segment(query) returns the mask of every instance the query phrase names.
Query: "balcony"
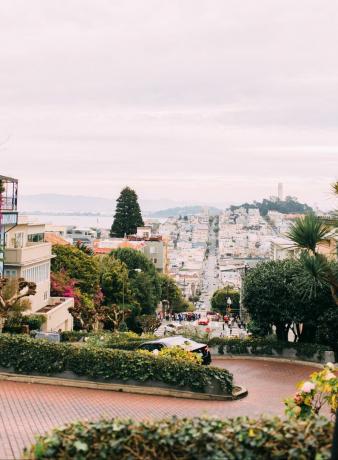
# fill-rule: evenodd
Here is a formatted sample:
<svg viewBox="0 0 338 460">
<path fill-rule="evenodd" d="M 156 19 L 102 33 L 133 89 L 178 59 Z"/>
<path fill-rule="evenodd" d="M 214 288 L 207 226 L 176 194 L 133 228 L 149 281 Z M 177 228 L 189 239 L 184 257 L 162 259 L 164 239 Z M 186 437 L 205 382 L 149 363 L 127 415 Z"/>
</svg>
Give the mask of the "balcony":
<svg viewBox="0 0 338 460">
<path fill-rule="evenodd" d="M 5 265 L 9 265 L 22 266 L 29 265 L 40 261 L 52 259 L 51 247 L 51 243 L 37 243 L 32 245 L 21 248 L 5 248 Z"/>
</svg>

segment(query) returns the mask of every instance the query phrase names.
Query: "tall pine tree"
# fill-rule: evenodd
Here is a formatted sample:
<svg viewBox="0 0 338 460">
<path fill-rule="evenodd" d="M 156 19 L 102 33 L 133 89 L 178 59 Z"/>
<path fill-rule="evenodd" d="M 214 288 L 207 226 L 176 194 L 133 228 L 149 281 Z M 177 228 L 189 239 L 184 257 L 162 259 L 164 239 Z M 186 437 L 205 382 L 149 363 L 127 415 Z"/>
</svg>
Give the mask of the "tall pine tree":
<svg viewBox="0 0 338 460">
<path fill-rule="evenodd" d="M 137 195 L 135 191 L 128 187 L 125 187 L 121 192 L 119 197 L 117 200 L 117 204 L 113 223 L 110 232 L 110 236 L 119 237 L 124 237 L 124 235 L 131 235 L 136 233 L 138 227 L 144 225 L 139 204 Z"/>
</svg>

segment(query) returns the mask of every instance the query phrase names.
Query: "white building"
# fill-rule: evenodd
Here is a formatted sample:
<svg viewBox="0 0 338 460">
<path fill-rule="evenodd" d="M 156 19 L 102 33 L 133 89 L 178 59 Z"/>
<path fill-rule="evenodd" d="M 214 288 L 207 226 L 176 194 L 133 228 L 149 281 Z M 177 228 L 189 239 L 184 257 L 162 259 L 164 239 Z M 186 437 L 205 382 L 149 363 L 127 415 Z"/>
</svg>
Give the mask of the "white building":
<svg viewBox="0 0 338 460">
<path fill-rule="evenodd" d="M 4 256 L 4 275 L 9 278 L 23 278 L 27 281 L 36 282 L 37 290 L 36 295 L 28 297 L 32 308 L 25 313 L 27 314 L 40 314 L 46 316 L 46 321 L 42 328 L 46 331 L 72 330 L 73 326 L 73 319 L 68 309 L 74 305 L 74 298 L 54 298 L 50 296 L 50 264 L 53 257 L 52 252 L 52 245 L 44 240 L 45 229 L 45 225 L 41 223 L 33 223 L 19 217 L 18 225 L 7 230 Z"/>
</svg>

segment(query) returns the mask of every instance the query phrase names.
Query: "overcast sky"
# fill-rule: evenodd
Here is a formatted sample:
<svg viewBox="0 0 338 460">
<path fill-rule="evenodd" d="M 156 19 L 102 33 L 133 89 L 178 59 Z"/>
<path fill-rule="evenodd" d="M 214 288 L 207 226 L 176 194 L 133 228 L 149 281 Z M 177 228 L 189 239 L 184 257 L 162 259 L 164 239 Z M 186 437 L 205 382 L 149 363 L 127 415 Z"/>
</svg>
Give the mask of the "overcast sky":
<svg viewBox="0 0 338 460">
<path fill-rule="evenodd" d="M 19 177 L 21 194 L 62 193 L 115 197 L 124 185 L 131 185 L 143 199 L 170 198 L 179 202 L 216 204 L 254 200 L 277 193 L 277 182 L 284 182 L 285 193 L 325 208 L 334 207 L 334 200 L 330 197 L 329 186 L 338 174 L 338 2 L 334 0 L 131 0 L 1 0 L 0 5 L 0 173 Z"/>
</svg>

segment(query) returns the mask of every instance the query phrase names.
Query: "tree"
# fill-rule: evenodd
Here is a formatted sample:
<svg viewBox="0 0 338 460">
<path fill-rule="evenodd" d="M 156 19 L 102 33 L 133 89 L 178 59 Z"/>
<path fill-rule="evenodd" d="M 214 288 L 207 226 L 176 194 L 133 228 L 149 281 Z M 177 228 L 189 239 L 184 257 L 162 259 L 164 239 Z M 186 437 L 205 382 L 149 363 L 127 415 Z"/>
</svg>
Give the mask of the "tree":
<svg viewBox="0 0 338 460">
<path fill-rule="evenodd" d="M 161 289 L 159 275 L 154 264 L 141 252 L 130 248 L 120 248 L 112 251 L 111 255 L 125 264 L 128 270 L 128 275 L 130 282 L 130 288 L 133 294 L 133 299 L 141 306 L 141 314 L 150 314 L 154 313 L 161 297 Z"/>
<path fill-rule="evenodd" d="M 25 281 L 23 277 L 16 280 L 10 280 L 7 278 L 0 278 L 0 333 L 6 320 L 11 316 L 22 312 L 30 308 L 30 302 L 27 298 L 36 294 L 36 283 Z"/>
<path fill-rule="evenodd" d="M 79 240 L 80 241 L 77 241 L 75 246 L 83 252 L 88 255 L 93 256 L 94 254 L 94 253 L 93 249 L 89 246 L 87 245 L 83 242 Z"/>
<path fill-rule="evenodd" d="M 222 288 L 215 291 L 211 299 L 211 303 L 212 309 L 218 311 L 223 315 L 225 315 L 229 306 L 227 303 L 229 297 L 231 300 L 231 310 L 239 310 L 240 297 L 239 291 L 229 286 L 226 286 Z"/>
<path fill-rule="evenodd" d="M 303 293 L 307 294 L 309 298 L 315 298 L 318 290 L 325 286 L 330 287 L 332 298 L 338 307 L 338 264 L 329 260 L 326 256 L 318 252 L 318 245 L 327 243 L 328 237 L 333 229 L 325 223 L 318 217 L 313 214 L 310 214 L 300 218 L 299 217 L 291 227 L 287 235 L 301 251 L 299 262 L 298 278 L 300 287 Z"/>
<path fill-rule="evenodd" d="M 55 273 L 51 272 L 51 295 L 58 297 L 70 297 L 74 298 L 74 307 L 69 308 L 69 311 L 72 315 L 74 319 L 74 329 L 80 329 L 91 330 L 97 326 L 97 323 L 99 314 L 98 309 L 102 303 L 102 299 L 99 288 L 94 295 L 92 294 L 82 293 L 77 285 L 77 281 L 71 278 L 66 271 L 63 270 Z"/>
<path fill-rule="evenodd" d="M 147 333 L 153 333 L 160 327 L 161 323 L 161 321 L 154 315 L 144 315 L 137 317 L 137 321 L 139 324 L 142 330 L 142 332 Z"/>
<path fill-rule="evenodd" d="M 143 226 L 144 224 L 142 217 L 137 195 L 135 191 L 128 187 L 125 187 L 121 192 L 119 197 L 117 200 L 117 204 L 113 222 L 110 233 L 110 236 L 120 237 L 124 237 L 126 235 L 131 235 L 136 233 L 138 227 Z"/>
<path fill-rule="evenodd" d="M 256 328 L 260 329 L 264 333 L 272 332 L 272 326 L 275 326 L 278 339 L 288 341 L 288 334 L 291 327 L 299 341 L 314 341 L 319 319 L 325 311 L 332 307 L 332 300 L 328 288 L 322 287 L 315 299 L 308 299 L 301 294 L 297 277 L 299 268 L 297 260 L 283 260 L 264 262 L 259 264 L 248 272 L 244 280 L 244 286 L 243 303 L 254 322 Z"/>
<path fill-rule="evenodd" d="M 168 301 L 169 303 L 170 310 L 177 313 L 180 312 L 185 311 L 185 306 L 184 301 L 181 290 L 177 285 L 175 281 L 171 276 L 164 274 L 159 274 L 159 278 L 161 291 L 161 295 L 160 300 L 163 301 Z"/>
<path fill-rule="evenodd" d="M 85 253 L 81 250 L 73 246 L 53 245 L 53 253 L 57 256 L 52 261 L 51 268 L 53 273 L 64 271 L 72 279 L 76 281 L 76 285 L 80 290 L 83 293 L 90 295 L 96 295 L 99 288 L 99 272 L 98 261 L 96 258 Z"/>
<path fill-rule="evenodd" d="M 113 331 L 118 331 L 121 325 L 131 314 L 131 309 L 123 309 L 119 307 L 119 306 L 115 304 L 109 305 L 103 305 L 99 307 L 99 320 L 105 324 L 110 326 Z"/>
<path fill-rule="evenodd" d="M 100 284 L 105 300 L 105 304 L 115 304 L 119 305 L 124 303 L 129 304 L 135 300 L 131 289 L 127 265 L 119 259 L 109 255 L 105 255 L 99 259 Z"/>
</svg>

